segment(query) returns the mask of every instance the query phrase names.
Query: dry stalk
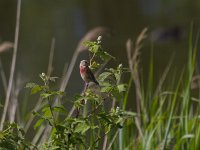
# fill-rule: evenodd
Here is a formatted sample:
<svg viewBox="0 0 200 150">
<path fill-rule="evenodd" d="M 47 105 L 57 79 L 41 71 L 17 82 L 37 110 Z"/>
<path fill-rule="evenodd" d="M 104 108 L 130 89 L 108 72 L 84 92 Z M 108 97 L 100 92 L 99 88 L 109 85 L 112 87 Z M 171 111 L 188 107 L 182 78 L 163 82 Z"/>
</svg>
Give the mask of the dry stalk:
<svg viewBox="0 0 200 150">
<path fill-rule="evenodd" d="M 51 46 L 50 51 L 49 59 L 47 72 L 47 76 L 51 76 L 53 69 L 53 59 L 55 48 L 55 38 L 52 38 Z"/>
<path fill-rule="evenodd" d="M 7 86 L 8 88 L 7 81 L 5 73 L 1 59 L 0 60 L 0 72 L 2 80 L 3 86 L 3 88 L 6 96 L 7 90 Z"/>
<path fill-rule="evenodd" d="M 12 61 L 11 66 L 9 81 L 8 86 L 8 90 L 7 90 L 5 102 L 3 111 L 0 125 L 0 130 L 4 129 L 3 128 L 3 125 L 6 118 L 7 111 L 10 98 L 13 82 L 14 75 L 16 62 L 17 52 L 18 45 L 19 33 L 20 18 L 21 4 L 21 0 L 18 0 L 17 5 L 16 21 L 15 34 L 14 46 L 13 53 Z"/>
<path fill-rule="evenodd" d="M 104 138 L 103 146 L 102 150 L 106 150 L 107 145 L 108 137 L 106 134 Z"/>
<path fill-rule="evenodd" d="M 8 115 L 9 122 L 11 122 L 11 123 L 15 121 L 15 118 L 18 118 L 18 121 L 20 121 L 19 119 L 19 117 L 20 119 L 19 114 L 16 113 L 18 108 L 18 98 L 20 91 L 24 86 L 25 81 L 23 77 L 22 78 L 21 73 L 20 75 L 18 72 L 17 77 L 15 81 L 17 81 L 13 83 L 11 97 L 9 104 Z"/>
<path fill-rule="evenodd" d="M 139 59 L 138 57 L 140 53 L 140 50 L 142 46 L 142 42 L 146 37 L 146 33 L 148 29 L 146 28 L 145 27 L 139 35 L 136 41 L 134 49 L 133 46 L 131 39 L 128 39 L 126 45 L 127 53 L 129 68 L 131 72 L 132 77 L 135 85 L 136 91 L 136 99 L 137 113 L 140 114 L 141 114 L 141 106 L 140 102 L 142 98 L 141 89 L 139 74 L 139 70 L 138 72 L 139 66 Z M 138 119 L 138 127 L 139 127 L 141 123 L 141 119 L 140 118 L 136 118 Z M 139 131 L 140 136 L 143 136 L 140 130 L 139 129 L 140 133 Z"/>
</svg>

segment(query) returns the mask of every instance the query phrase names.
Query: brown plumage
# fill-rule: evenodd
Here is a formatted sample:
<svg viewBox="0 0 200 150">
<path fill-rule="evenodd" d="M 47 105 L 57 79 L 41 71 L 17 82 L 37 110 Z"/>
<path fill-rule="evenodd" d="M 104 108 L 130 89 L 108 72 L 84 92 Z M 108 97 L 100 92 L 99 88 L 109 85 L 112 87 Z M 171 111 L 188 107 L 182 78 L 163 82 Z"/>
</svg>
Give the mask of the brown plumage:
<svg viewBox="0 0 200 150">
<path fill-rule="evenodd" d="M 99 85 L 99 84 L 95 78 L 94 75 L 89 67 L 89 64 L 87 60 L 82 60 L 80 63 L 80 74 L 83 80 L 85 81 L 86 85 L 87 85 L 91 82 L 95 83 L 95 84 Z"/>
</svg>

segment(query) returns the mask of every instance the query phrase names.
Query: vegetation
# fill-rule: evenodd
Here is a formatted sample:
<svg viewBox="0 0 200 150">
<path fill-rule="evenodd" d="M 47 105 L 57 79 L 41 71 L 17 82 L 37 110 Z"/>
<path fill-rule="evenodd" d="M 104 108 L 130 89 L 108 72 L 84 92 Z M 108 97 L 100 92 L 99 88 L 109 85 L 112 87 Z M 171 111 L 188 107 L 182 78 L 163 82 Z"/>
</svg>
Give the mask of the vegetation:
<svg viewBox="0 0 200 150">
<path fill-rule="evenodd" d="M 149 68 L 149 76 L 147 88 L 144 87 L 139 70 L 139 53 L 142 41 L 146 36 L 146 27 L 137 38 L 134 50 L 131 40 L 127 40 L 127 52 L 129 60 L 129 68 L 124 68 L 121 63 L 115 68 L 105 68 L 98 77 L 101 88 L 91 85 L 80 94 L 74 96 L 72 111 L 67 110 L 63 102 L 65 99 L 63 90 L 52 90 L 52 82 L 56 81 L 57 77 L 51 77 L 43 73 L 40 76 L 43 84 L 33 83 L 27 83 L 26 88 L 31 89 L 31 94 L 39 94 L 39 103 L 33 112 L 34 117 L 37 118 L 34 128 L 36 132 L 32 142 L 25 140 L 26 131 L 30 128 L 25 126 L 25 130 L 15 123 L 6 123 L 3 129 L 0 133 L 0 147 L 3 149 L 146 149 L 199 149 L 199 143 L 200 132 L 199 123 L 199 98 L 194 96 L 193 92 L 196 76 L 194 78 L 196 52 L 197 48 L 197 42 L 192 46 L 192 35 L 191 33 L 187 66 L 178 77 L 179 80 L 172 79 L 170 84 L 165 85 L 165 81 L 171 66 L 171 61 L 162 76 L 155 91 L 153 85 L 153 60 L 151 60 Z M 83 43 L 87 46 L 90 53 L 90 67 L 95 70 L 102 68 L 104 62 L 116 59 L 102 49 L 100 37 L 95 43 L 90 41 Z M 136 96 L 135 101 L 138 108 L 135 112 L 126 111 L 127 103 L 130 100 L 129 95 L 131 91 L 131 87 L 134 82 Z M 130 79 L 128 84 L 123 83 L 122 78 L 123 73 L 130 74 Z M 34 119 L 31 116 L 27 124 L 31 121 Z M 108 105 L 110 102 L 111 106 Z"/>
<path fill-rule="evenodd" d="M 119 83 L 121 76 L 125 69 L 120 65 L 115 69 L 111 68 L 99 75 L 99 80 L 101 88 L 94 89 L 95 87 L 88 88 L 80 95 L 76 95 L 74 98 L 74 104 L 76 113 L 74 117 L 70 116 L 66 117 L 61 116 L 66 116 L 67 112 L 66 108 L 60 103 L 55 102 L 59 101 L 63 94 L 63 92 L 59 91 L 52 91 L 49 86 L 50 82 L 55 80 L 56 77 L 48 77 L 43 72 L 40 76 L 44 84 L 40 85 L 33 83 L 29 83 L 25 86 L 31 89 L 32 94 L 40 93 L 40 97 L 42 100 L 40 112 L 33 112 L 34 115 L 39 118 L 34 127 L 34 128 L 38 128 L 42 123 L 46 121 L 45 127 L 49 125 L 50 133 L 46 135 L 46 141 L 41 145 L 42 149 L 75 149 L 73 148 L 92 149 L 99 148 L 101 141 L 107 134 L 112 133 L 112 130 L 118 130 L 118 128 L 122 128 L 123 123 L 130 117 L 132 116 L 132 112 L 127 112 L 123 110 L 118 107 L 112 107 L 108 110 L 105 109 L 106 101 L 120 101 L 123 97 L 123 93 L 126 89 L 126 84 Z M 92 54 L 92 58 L 99 57 L 104 61 L 112 56 L 101 49 L 100 40 L 96 42 L 87 42 L 86 45 L 88 45 L 89 49 Z M 99 67 L 101 65 L 91 59 L 91 63 L 93 67 Z"/>
<path fill-rule="evenodd" d="M 4 82 L 6 99 L 4 103 L 0 105 L 0 110 L 2 111 L 0 129 L 0 149 L 6 150 L 39 149 L 43 150 L 48 149 L 91 149 L 100 149 L 107 150 L 112 149 L 127 150 L 131 149 L 144 150 L 153 149 L 164 150 L 168 149 L 187 150 L 199 149 L 200 132 L 199 89 L 199 79 L 198 70 L 196 66 L 196 57 L 199 34 L 194 38 L 192 27 L 190 33 L 187 63 L 179 73 L 172 65 L 173 60 L 171 60 L 160 78 L 155 82 L 153 54 L 149 63 L 148 78 L 147 83 L 145 83 L 144 75 L 139 68 L 142 68 L 140 61 L 140 51 L 142 47 L 142 42 L 146 38 L 147 28 L 142 31 L 134 44 L 130 38 L 126 44 L 128 63 L 128 69 L 121 64 L 117 64 L 115 68 L 105 68 L 106 64 L 111 60 L 116 63 L 118 59 L 114 57 L 104 50 L 102 46 L 101 36 L 95 41 L 91 41 L 92 31 L 81 40 L 81 44 L 85 43 L 86 49 L 81 49 L 79 44 L 73 56 L 69 66 L 63 77 L 59 86 L 54 86 L 57 81 L 57 77 L 51 77 L 54 48 L 55 41 L 53 38 L 49 60 L 48 71 L 39 75 L 41 81 L 34 83 L 27 83 L 26 88 L 32 95 L 25 99 L 24 103 L 33 98 L 37 101 L 32 112 L 28 116 L 24 114 L 27 118 L 20 118 L 17 113 L 16 108 L 20 109 L 16 97 L 18 96 L 18 88 L 11 89 L 14 84 L 14 74 L 16 59 L 19 25 L 19 18 L 17 18 L 16 33 L 12 64 L 8 86 L 6 81 Z M 100 87 L 90 84 L 88 88 L 83 89 L 82 93 L 75 95 L 71 101 L 67 100 L 65 90 L 67 85 L 79 53 L 86 50 L 89 50 L 90 67 L 93 71 L 101 72 L 97 79 L 100 84 Z M 126 106 L 130 103 L 135 105 L 135 110 L 128 111 L 129 107 Z M 4 71 L 1 69 L 1 77 L 4 81 Z M 128 77 L 128 81 L 123 79 L 123 76 Z M 168 72 L 176 70 L 174 74 Z M 20 17 L 19 10 L 16 16 Z M 66 106 L 71 106 L 70 110 Z M 7 118 L 8 122 L 4 122 Z M 134 96 L 131 96 L 134 92 Z"/>
</svg>

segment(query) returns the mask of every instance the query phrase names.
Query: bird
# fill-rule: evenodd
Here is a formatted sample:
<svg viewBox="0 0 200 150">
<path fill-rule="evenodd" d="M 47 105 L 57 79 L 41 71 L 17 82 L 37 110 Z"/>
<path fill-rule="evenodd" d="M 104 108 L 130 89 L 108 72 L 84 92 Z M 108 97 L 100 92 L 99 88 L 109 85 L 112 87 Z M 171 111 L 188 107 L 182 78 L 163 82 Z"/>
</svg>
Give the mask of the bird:
<svg viewBox="0 0 200 150">
<path fill-rule="evenodd" d="M 94 75 L 89 67 L 89 62 L 87 60 L 83 60 L 79 62 L 81 63 L 80 64 L 79 69 L 80 67 L 80 73 L 81 77 L 85 83 L 86 85 L 86 89 L 91 81 L 92 82 L 99 86 L 99 84 Z"/>
</svg>

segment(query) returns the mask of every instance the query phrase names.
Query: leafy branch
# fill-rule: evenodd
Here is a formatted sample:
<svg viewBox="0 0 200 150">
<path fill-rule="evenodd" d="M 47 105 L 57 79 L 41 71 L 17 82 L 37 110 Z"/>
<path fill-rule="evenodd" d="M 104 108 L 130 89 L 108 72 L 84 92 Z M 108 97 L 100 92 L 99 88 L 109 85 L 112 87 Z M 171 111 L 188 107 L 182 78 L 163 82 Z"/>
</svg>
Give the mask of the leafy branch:
<svg viewBox="0 0 200 150">
<path fill-rule="evenodd" d="M 31 89 L 31 94 L 36 94 L 37 92 L 46 104 L 42 107 L 40 111 L 32 113 L 39 118 L 34 127 L 35 129 L 40 126 L 46 121 L 52 127 L 51 134 L 48 141 L 42 145 L 42 149 L 47 149 L 50 147 L 53 149 L 72 149 L 76 148 L 81 147 L 85 149 L 93 149 L 99 145 L 99 141 L 102 139 L 102 135 L 108 135 L 111 131 L 122 127 L 121 123 L 125 121 L 130 116 L 123 110 L 118 107 L 106 110 L 104 105 L 105 101 L 110 100 L 122 100 L 123 94 L 126 89 L 127 85 L 121 82 L 121 75 L 128 70 L 120 64 L 115 68 L 111 68 L 107 69 L 102 73 L 99 76 L 98 80 L 101 86 L 101 88 L 90 87 L 84 91 L 84 94 L 74 96 L 74 106 L 78 109 L 78 114 L 74 117 L 69 117 L 63 118 L 59 120 L 55 117 L 55 113 L 60 114 L 64 111 L 66 112 L 65 107 L 61 105 L 59 106 L 52 106 L 51 104 L 55 97 L 64 95 L 64 93 L 60 91 L 51 90 L 50 85 L 51 82 L 55 82 L 56 77 L 49 77 L 43 73 L 39 75 L 42 80 L 43 86 L 35 83 L 28 83 L 25 87 Z M 115 58 L 105 51 L 103 49 L 101 45 L 101 36 L 94 42 L 89 41 L 84 43 L 88 48 L 90 55 L 90 65 L 91 69 L 95 69 L 99 68 L 104 61 Z M 89 105 L 86 115 L 80 111 L 84 110 Z M 89 142 L 88 139 L 88 135 L 90 135 Z"/>
</svg>

